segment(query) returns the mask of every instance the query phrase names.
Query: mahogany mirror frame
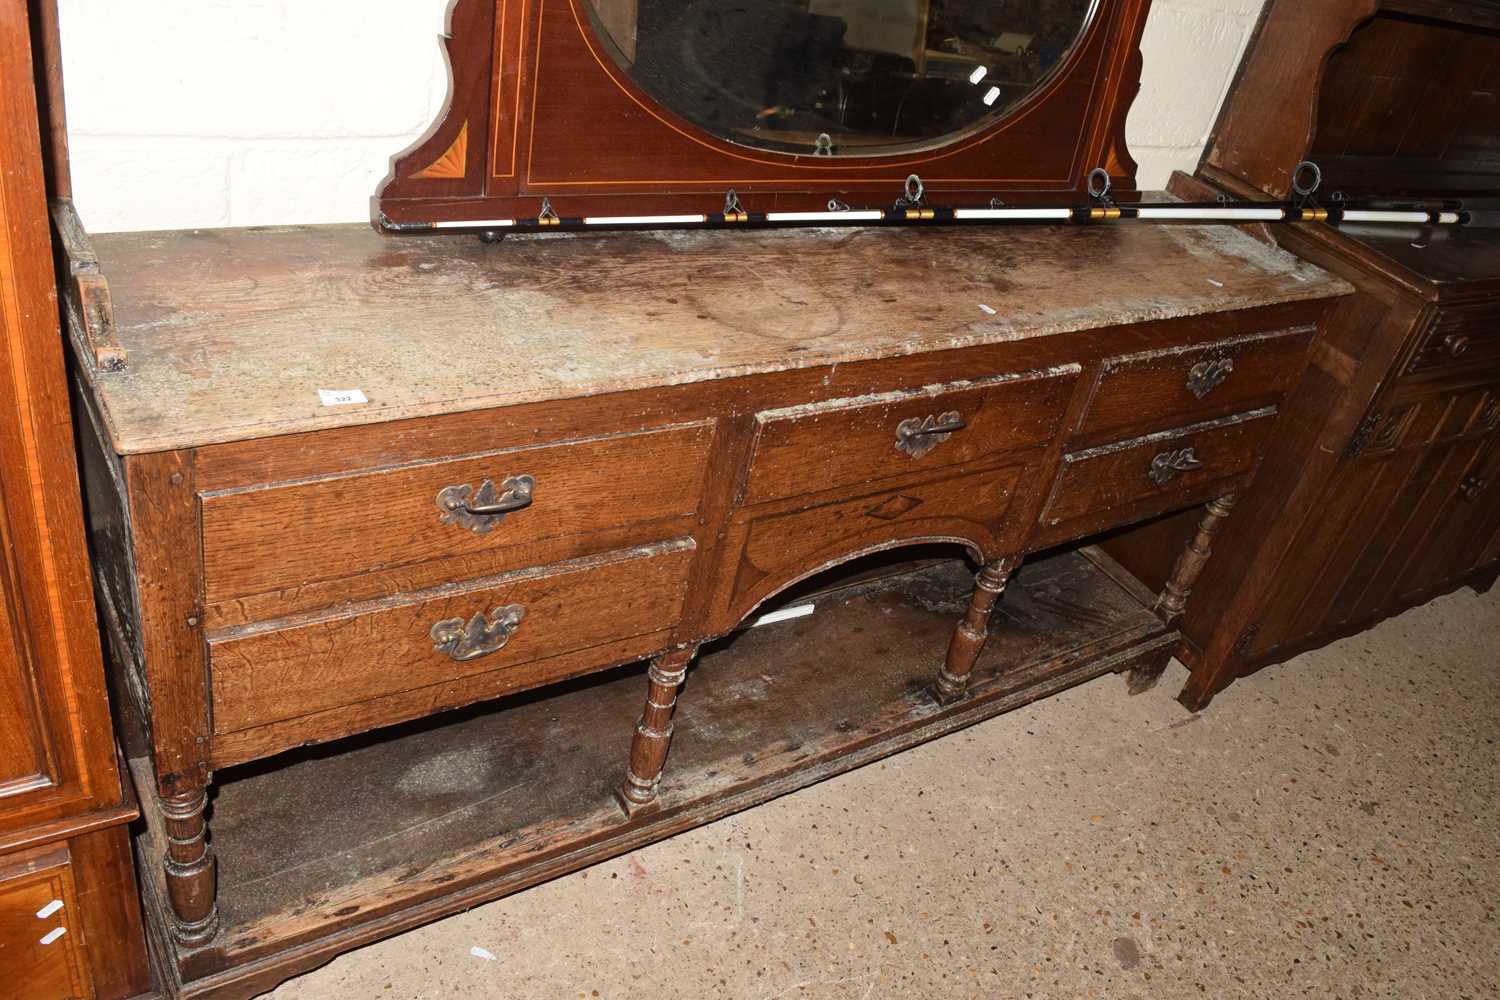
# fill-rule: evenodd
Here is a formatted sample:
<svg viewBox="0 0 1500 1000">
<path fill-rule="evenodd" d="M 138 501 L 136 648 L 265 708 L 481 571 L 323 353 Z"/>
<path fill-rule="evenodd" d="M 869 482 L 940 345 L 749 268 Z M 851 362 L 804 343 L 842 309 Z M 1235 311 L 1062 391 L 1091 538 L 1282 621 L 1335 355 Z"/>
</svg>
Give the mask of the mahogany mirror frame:
<svg viewBox="0 0 1500 1000">
<path fill-rule="evenodd" d="M 882 155 L 830 157 L 756 149 L 720 138 L 658 104 L 623 71 L 595 32 L 584 0 L 454 0 L 444 41 L 451 75 L 447 107 L 422 139 L 397 156 L 371 207 L 376 228 L 392 231 L 403 225 L 538 217 L 546 200 L 562 216 L 723 212 L 726 193 L 733 188 L 748 211 L 819 211 L 835 198 L 857 207 L 888 207 L 901 195 L 906 177 L 919 174 L 931 201 L 983 205 L 996 197 L 1014 205 L 1083 195 L 1089 170 L 1100 166 L 1112 175 L 1112 193 L 1122 201 L 1134 200 L 1136 165 L 1125 144 L 1125 120 L 1140 85 L 1139 43 L 1151 0 L 1100 0 L 1093 17 L 1061 64 L 1031 93 L 1002 115 L 944 143 Z"/>
</svg>

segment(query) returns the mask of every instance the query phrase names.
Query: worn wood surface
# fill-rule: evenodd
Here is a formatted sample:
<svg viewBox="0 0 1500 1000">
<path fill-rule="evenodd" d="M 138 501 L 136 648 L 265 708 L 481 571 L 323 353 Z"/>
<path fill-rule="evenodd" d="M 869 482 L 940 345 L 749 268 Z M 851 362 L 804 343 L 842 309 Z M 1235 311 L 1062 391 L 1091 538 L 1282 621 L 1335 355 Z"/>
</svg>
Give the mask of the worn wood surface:
<svg viewBox="0 0 1500 1000">
<path fill-rule="evenodd" d="M 442 413 L 1005 342 L 1121 324 L 1327 297 L 1345 290 L 1339 281 L 1230 229 L 1186 226 L 1046 227 L 1006 229 L 620 233 L 516 239 L 489 246 L 467 237 L 385 239 L 363 227 L 336 227 L 107 235 L 94 239 L 102 270 L 111 282 L 119 341 L 131 358 L 129 371 L 95 376 L 96 391 L 116 449 L 141 452 Z M 370 403 L 323 407 L 317 390 L 359 388 Z"/>
<path fill-rule="evenodd" d="M 217 932 L 218 915 L 215 903 L 215 858 L 207 840 L 205 814 L 211 770 L 209 762 L 210 708 L 201 601 L 201 533 L 191 451 L 132 456 L 125 468 L 130 507 L 144 671 L 148 682 L 154 767 L 152 810 L 162 816 L 166 833 L 163 864 L 172 911 L 170 932 L 176 944 L 189 948 L 205 943 Z"/>
</svg>

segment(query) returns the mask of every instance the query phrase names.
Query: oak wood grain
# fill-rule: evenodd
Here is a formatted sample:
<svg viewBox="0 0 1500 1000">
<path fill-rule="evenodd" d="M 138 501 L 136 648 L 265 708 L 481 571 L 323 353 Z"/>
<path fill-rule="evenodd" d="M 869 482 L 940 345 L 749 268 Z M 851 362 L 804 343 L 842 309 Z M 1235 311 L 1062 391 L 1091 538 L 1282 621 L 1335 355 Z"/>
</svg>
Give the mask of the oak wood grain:
<svg viewBox="0 0 1500 1000">
<path fill-rule="evenodd" d="M 997 464 L 953 467 L 884 483 L 761 505 L 735 513 L 726 530 L 723 561 L 714 584 L 716 595 L 709 631 L 717 634 L 731 629 L 760 603 L 798 581 L 855 556 L 922 541 L 945 541 L 965 546 L 982 558 L 989 558 L 1011 545 L 1018 546 L 1027 526 L 1013 523 L 1008 514 L 1017 494 L 1037 489 L 1051 478 L 1038 449 L 1005 456 Z"/>
<path fill-rule="evenodd" d="M 1275 425 L 1275 408 L 1267 408 L 1066 455 L 1055 487 L 1031 546 L 1044 547 L 1062 540 L 1179 509 L 1231 491 L 1230 486 L 1249 481 Z M 1160 456 L 1192 450 L 1197 466 L 1176 472 L 1164 483 L 1151 479 L 1153 463 Z"/>
<path fill-rule="evenodd" d="M 211 642 L 213 716 L 216 733 L 228 733 L 419 688 L 429 688 L 470 675 L 498 671 L 533 660 L 659 631 L 676 624 L 687 585 L 687 571 L 692 559 L 692 542 L 675 542 L 612 556 L 580 560 L 543 571 L 533 570 L 378 602 L 310 620 L 252 626 L 218 637 Z M 500 651 L 461 664 L 435 648 L 429 629 L 439 621 L 489 613 L 494 606 L 521 605 L 526 616 Z"/>
<path fill-rule="evenodd" d="M 812 491 L 861 484 L 951 466 L 977 463 L 1052 439 L 1081 368 L 1077 364 L 1047 371 L 988 376 L 968 382 L 854 399 L 834 399 L 818 404 L 758 413 L 757 434 L 741 502 L 746 505 L 805 494 Z M 899 448 L 901 424 L 907 421 L 939 420 L 951 414 L 965 426 L 940 438 L 930 438 L 914 452 Z M 910 441 L 925 442 L 920 435 Z"/>
<path fill-rule="evenodd" d="M 1120 440 L 1159 430 L 1170 424 L 1196 423 L 1276 404 L 1302 376 L 1304 358 L 1313 336 L 1312 327 L 1263 333 L 1207 345 L 1148 352 L 1109 359 L 1101 368 L 1088 407 L 1069 443 L 1074 448 Z M 1221 381 L 1195 395 L 1190 385 L 1196 369 L 1206 372 L 1214 365 Z"/>
<path fill-rule="evenodd" d="M 203 496 L 204 596 L 211 603 L 443 558 L 488 553 L 494 571 L 557 561 L 542 542 L 566 543 L 576 555 L 590 552 L 589 535 L 599 534 L 605 542 L 617 539 L 620 529 L 635 524 L 659 522 L 696 514 L 712 427 L 701 425 L 466 456 L 449 460 Z M 444 517 L 435 499 L 443 489 L 465 485 L 476 491 L 485 479 L 499 488 L 506 478 L 531 475 L 535 483 L 530 506 L 508 514 L 482 534 Z M 477 440 L 460 440 L 454 444 L 483 444 Z"/>
</svg>

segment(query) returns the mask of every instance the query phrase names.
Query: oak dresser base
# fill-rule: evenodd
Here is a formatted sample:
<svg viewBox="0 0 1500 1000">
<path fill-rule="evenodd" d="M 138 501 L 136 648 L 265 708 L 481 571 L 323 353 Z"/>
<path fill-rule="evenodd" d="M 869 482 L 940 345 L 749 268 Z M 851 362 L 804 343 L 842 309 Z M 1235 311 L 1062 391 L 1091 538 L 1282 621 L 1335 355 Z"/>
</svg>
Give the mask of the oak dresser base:
<svg viewBox="0 0 1500 1000">
<path fill-rule="evenodd" d="M 1164 661 L 1179 639 L 1150 609 L 1156 598 L 1097 549 L 1083 549 L 1030 562 L 1016 572 L 963 698 L 941 706 L 929 689 L 954 621 L 968 603 L 973 576 L 961 559 L 923 560 L 913 571 L 820 596 L 815 615 L 748 631 L 705 647 L 683 689 L 671 759 L 653 809 L 627 818 L 615 798 L 620 747 L 629 744 L 632 707 L 641 697 L 643 664 L 626 667 L 555 690 L 526 694 L 326 748 L 302 752 L 220 773 L 210 806 L 224 928 L 212 947 L 190 951 L 170 945 L 160 865 L 162 831 L 155 810 L 137 845 L 159 969 L 179 997 L 251 998 L 352 948 L 515 892 L 823 780 L 1097 677 Z M 133 760 L 139 785 L 151 787 L 150 760 Z M 387 795 L 364 795 L 361 783 L 380 786 Z M 313 807 L 336 795 L 340 810 Z M 446 814 L 450 821 L 435 830 L 431 819 Z M 859 673 L 828 668 L 860 664 Z"/>
</svg>

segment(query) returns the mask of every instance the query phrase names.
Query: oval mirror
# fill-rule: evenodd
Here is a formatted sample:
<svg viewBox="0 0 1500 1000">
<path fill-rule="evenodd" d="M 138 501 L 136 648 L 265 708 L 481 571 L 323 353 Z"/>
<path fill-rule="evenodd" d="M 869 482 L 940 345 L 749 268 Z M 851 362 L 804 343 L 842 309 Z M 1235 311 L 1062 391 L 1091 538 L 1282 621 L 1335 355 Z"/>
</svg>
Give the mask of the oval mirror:
<svg viewBox="0 0 1500 1000">
<path fill-rule="evenodd" d="M 994 121 L 1042 86 L 1065 60 L 1089 24 L 1099 0 L 588 0 L 595 29 L 623 71 L 661 105 L 723 139 L 760 149 L 845 156 L 881 155 L 937 145 Z"/>
</svg>

